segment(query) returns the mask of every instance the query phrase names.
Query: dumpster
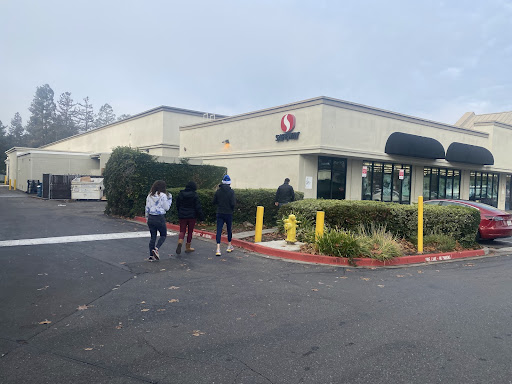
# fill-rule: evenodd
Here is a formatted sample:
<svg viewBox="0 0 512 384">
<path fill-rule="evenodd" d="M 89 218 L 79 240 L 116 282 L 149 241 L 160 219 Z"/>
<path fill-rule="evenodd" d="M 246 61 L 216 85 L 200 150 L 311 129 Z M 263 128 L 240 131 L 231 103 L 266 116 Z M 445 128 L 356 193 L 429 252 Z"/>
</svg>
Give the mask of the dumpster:
<svg viewBox="0 0 512 384">
<path fill-rule="evenodd" d="M 103 183 L 103 178 L 99 177 L 93 177 L 87 176 L 85 177 L 80 177 L 76 178 L 71 181 L 71 199 L 78 200 L 102 200 L 104 188 Z"/>
</svg>

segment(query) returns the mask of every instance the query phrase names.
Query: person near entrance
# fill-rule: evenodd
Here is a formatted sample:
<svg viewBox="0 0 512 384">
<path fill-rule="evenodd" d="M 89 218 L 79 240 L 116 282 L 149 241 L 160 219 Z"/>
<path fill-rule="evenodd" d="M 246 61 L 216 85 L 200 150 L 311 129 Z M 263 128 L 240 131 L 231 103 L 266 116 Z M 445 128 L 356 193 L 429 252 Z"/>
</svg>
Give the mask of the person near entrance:
<svg viewBox="0 0 512 384">
<path fill-rule="evenodd" d="M 216 256 L 221 256 L 220 244 L 221 242 L 221 236 L 224 224 L 226 222 L 228 243 L 227 252 L 231 253 L 234 249 L 231 243 L 232 237 L 232 227 L 233 213 L 236 202 L 235 194 L 230 185 L 231 183 L 231 179 L 229 175 L 225 175 L 222 180 L 222 182 L 214 195 L 213 204 L 217 206 L 216 216 L 217 222 L 216 241 L 217 245 L 216 252 Z"/>
<path fill-rule="evenodd" d="M 289 184 L 290 180 L 289 178 L 285 178 L 284 183 L 278 187 L 276 194 L 275 201 L 275 205 L 279 207 L 294 201 L 295 199 L 295 195 L 293 187 Z"/>
</svg>

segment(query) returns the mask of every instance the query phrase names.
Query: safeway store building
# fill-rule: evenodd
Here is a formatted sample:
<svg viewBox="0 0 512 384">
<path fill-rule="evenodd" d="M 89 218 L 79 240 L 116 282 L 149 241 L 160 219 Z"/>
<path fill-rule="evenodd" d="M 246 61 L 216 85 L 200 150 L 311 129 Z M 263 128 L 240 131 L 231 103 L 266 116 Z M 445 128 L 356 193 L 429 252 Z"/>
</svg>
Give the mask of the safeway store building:
<svg viewBox="0 0 512 384">
<path fill-rule="evenodd" d="M 178 156 L 191 162 L 226 166 L 232 179 L 234 188 L 276 188 L 288 176 L 296 189 L 304 192 L 306 198 L 316 198 L 387 201 L 405 204 L 414 203 L 421 194 L 426 200 L 436 198 L 459 198 L 479 201 L 505 209 L 510 209 L 512 162 L 508 153 L 512 137 L 512 112 L 484 115 L 477 115 L 467 112 L 454 126 L 326 97 L 320 97 L 285 105 L 229 117 L 167 107 L 161 107 L 135 116 L 131 119 L 51 144 L 36 150 L 48 152 L 56 151 L 88 153 L 97 159 L 119 145 L 130 145 L 156 155 L 163 161 L 170 161 L 170 156 Z M 17 170 L 10 167 L 19 156 L 18 150 L 14 148 L 8 151 L 9 178 L 15 176 Z M 105 163 L 98 161 L 97 174 Z M 151 143 L 151 132 L 158 132 Z M 25 148 L 19 151 L 25 154 L 29 151 Z"/>
</svg>

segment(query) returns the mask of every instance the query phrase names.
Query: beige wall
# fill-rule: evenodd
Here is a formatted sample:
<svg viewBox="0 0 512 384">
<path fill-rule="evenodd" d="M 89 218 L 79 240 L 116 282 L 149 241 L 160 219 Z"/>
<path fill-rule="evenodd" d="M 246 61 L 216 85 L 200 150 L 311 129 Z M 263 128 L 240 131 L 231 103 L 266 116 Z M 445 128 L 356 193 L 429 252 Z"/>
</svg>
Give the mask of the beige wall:
<svg viewBox="0 0 512 384">
<path fill-rule="evenodd" d="M 60 155 L 40 153 L 28 153 L 17 158 L 17 189 L 26 191 L 27 187 L 27 180 L 40 180 L 42 183 L 42 175 L 48 173 L 62 175 L 68 174 L 77 175 L 99 175 L 99 160 L 91 159 L 89 155 L 62 154 Z"/>
<path fill-rule="evenodd" d="M 120 146 L 142 147 L 161 143 L 163 135 L 163 116 L 164 112 L 157 112 L 152 114 L 147 115 L 131 120 L 121 122 L 68 138 L 42 147 L 45 149 L 54 150 L 84 152 L 111 152 L 115 147 Z"/>
<path fill-rule="evenodd" d="M 234 186 L 238 188 L 257 187 L 273 188 L 281 183 L 284 177 L 289 177 L 294 188 L 305 193 L 305 197 L 315 198 L 317 193 L 317 164 L 319 155 L 343 157 L 347 159 L 347 180 L 346 199 L 361 200 L 362 160 L 392 162 L 412 165 L 411 188 L 411 200 L 417 203 L 417 197 L 423 194 L 423 170 L 424 166 L 461 169 L 461 198 L 469 198 L 469 170 L 512 173 L 512 163 L 509 159 L 507 143 L 512 142 L 512 127 L 481 126 L 478 130 L 466 129 L 395 113 L 328 99 L 320 98 L 246 114 L 212 122 L 181 127 L 180 157 L 202 158 L 204 163 L 225 166 L 234 180 Z M 485 166 L 450 163 L 443 159 L 437 160 L 389 155 L 384 152 L 387 139 L 394 131 L 433 138 L 440 142 L 446 151 L 451 143 L 456 142 L 485 147 L 494 154 L 495 166 Z M 293 113 L 296 118 L 295 132 L 300 132 L 300 139 L 281 142 L 275 142 L 275 135 L 281 134 L 280 121 L 285 113 Z M 305 176 L 313 176 L 312 189 L 305 190 Z M 504 186 L 500 184 L 500 207 L 504 202 Z M 227 139 L 231 142 L 228 148 L 221 142 Z M 286 172 L 282 169 L 286 163 Z"/>
<path fill-rule="evenodd" d="M 286 177 L 292 179 L 290 183 L 295 189 L 298 184 L 299 176 L 299 155 L 290 155 L 288 156 L 257 157 L 249 158 L 250 157 L 238 158 L 235 161 L 229 158 L 209 159 L 208 164 L 225 167 L 227 167 L 227 171 L 232 180 L 232 188 L 268 188 L 272 189 L 276 188 L 283 183 Z M 304 188 L 298 190 L 304 191 Z"/>
</svg>

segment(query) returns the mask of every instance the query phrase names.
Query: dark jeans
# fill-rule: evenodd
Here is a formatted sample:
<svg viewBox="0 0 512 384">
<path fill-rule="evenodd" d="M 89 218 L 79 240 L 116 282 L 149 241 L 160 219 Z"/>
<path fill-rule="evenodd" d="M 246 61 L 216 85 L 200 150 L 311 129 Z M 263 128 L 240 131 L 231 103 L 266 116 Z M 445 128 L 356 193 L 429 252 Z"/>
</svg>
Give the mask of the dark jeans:
<svg viewBox="0 0 512 384">
<path fill-rule="evenodd" d="M 179 219 L 180 231 L 179 235 L 179 239 L 184 239 L 185 235 L 185 232 L 187 232 L 187 226 L 188 228 L 187 239 L 187 243 L 191 243 L 193 231 L 195 226 L 196 220 L 196 219 L 191 218 L 187 218 L 185 219 Z"/>
<path fill-rule="evenodd" d="M 147 222 L 150 231 L 151 237 L 149 244 L 149 251 L 150 257 L 152 254 L 152 250 L 155 249 L 155 245 L 157 234 L 157 230 L 160 234 L 160 237 L 157 244 L 156 243 L 156 248 L 160 248 L 164 242 L 166 238 L 167 234 L 167 230 L 166 226 L 165 215 L 149 215 Z"/>
<path fill-rule="evenodd" d="M 217 213 L 216 217 L 217 219 L 217 225 L 216 240 L 217 244 L 220 244 L 221 240 L 222 228 L 223 230 L 224 223 L 226 223 L 228 239 L 228 241 L 231 241 L 232 237 L 232 223 L 233 215 L 231 214 L 227 214 Z"/>
</svg>

